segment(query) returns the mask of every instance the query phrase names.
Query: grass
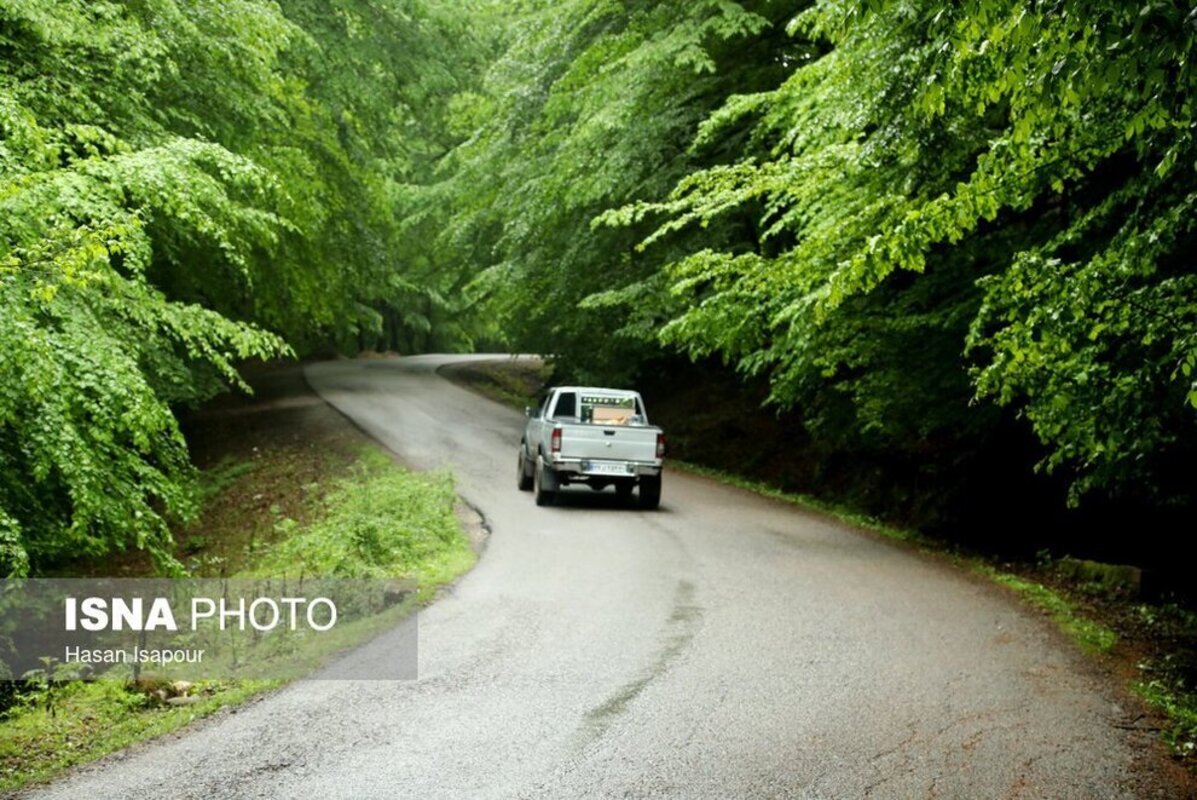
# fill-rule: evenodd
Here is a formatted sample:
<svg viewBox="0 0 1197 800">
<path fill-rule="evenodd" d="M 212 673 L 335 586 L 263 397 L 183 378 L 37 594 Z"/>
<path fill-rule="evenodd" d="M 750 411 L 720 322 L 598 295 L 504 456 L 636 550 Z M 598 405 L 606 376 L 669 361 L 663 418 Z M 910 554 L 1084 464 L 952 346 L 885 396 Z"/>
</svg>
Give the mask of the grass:
<svg viewBox="0 0 1197 800">
<path fill-rule="evenodd" d="M 416 473 L 403 468 L 329 408 L 314 403 L 299 416 L 287 409 L 270 418 L 258 413 L 249 426 L 231 427 L 223 417 L 206 430 L 209 463 L 202 476 L 203 513 L 199 521 L 177 532 L 177 555 L 196 576 L 262 577 L 285 574 L 323 575 L 346 578 L 399 578 L 415 584 L 415 601 L 424 602 L 474 564 L 476 556 L 455 513 L 456 496 L 452 477 L 446 473 Z M 167 732 L 283 684 L 280 680 L 199 681 L 187 692 L 195 699 L 188 705 L 172 707 L 120 680 L 45 682 L 0 716 L 0 794 L 55 776 L 67 769 Z M 73 565 L 74 574 L 145 576 L 149 561 L 130 553 L 104 564 Z"/>
<path fill-rule="evenodd" d="M 0 723 L 0 792 L 9 792 L 31 783 L 50 779 L 75 765 L 88 762 L 138 742 L 175 731 L 226 706 L 237 704 L 277 686 L 277 682 L 264 681 L 208 682 L 197 685 L 199 701 L 192 705 L 177 707 L 152 705 L 146 694 L 128 691 L 122 682 L 102 680 L 88 683 L 71 681 L 55 690 L 52 705 L 47 706 L 42 696 L 35 698 L 37 705 L 20 707 Z"/>
<path fill-rule="evenodd" d="M 1086 651 L 1092 653 L 1110 653 L 1118 640 L 1117 634 L 1107 626 L 1079 614 L 1076 605 L 1054 590 L 1039 583 L 1005 572 L 1000 571 L 987 564 L 975 565 L 976 570 L 1020 595 L 1028 604 L 1045 612 L 1059 628 L 1073 639 Z"/>
<path fill-rule="evenodd" d="M 1165 715 L 1170 724 L 1161 731 L 1161 735 L 1177 757 L 1188 760 L 1197 755 L 1197 693 L 1180 688 L 1170 681 L 1158 679 L 1133 683 L 1132 688 L 1150 705 Z"/>
<path fill-rule="evenodd" d="M 1166 646 L 1159 648 L 1162 652 L 1144 658 L 1137 666 L 1144 679 L 1133 683 L 1131 687 L 1151 705 L 1161 711 L 1170 722 L 1160 733 L 1176 755 L 1192 764 L 1197 757 L 1197 688 L 1193 685 L 1197 667 L 1197 613 L 1174 604 L 1140 605 L 1135 608 L 1137 621 L 1151 631 Z"/>
<path fill-rule="evenodd" d="M 202 501 L 206 503 L 215 498 L 236 484 L 246 476 L 254 472 L 256 465 L 251 461 L 225 457 L 217 464 L 201 473 L 199 485 Z"/>
<path fill-rule="evenodd" d="M 370 447 L 323 501 L 325 513 L 313 523 L 301 528 L 293 519 L 282 517 L 275 525 L 288 535 L 269 547 L 248 574 L 257 575 L 307 574 L 348 578 L 374 578 L 401 577 L 414 581 L 425 600 L 439 587 L 471 568 L 476 556 L 462 532 L 454 511 L 457 500 L 451 476 L 446 472 L 418 473 L 397 468 L 386 455 Z"/>
</svg>

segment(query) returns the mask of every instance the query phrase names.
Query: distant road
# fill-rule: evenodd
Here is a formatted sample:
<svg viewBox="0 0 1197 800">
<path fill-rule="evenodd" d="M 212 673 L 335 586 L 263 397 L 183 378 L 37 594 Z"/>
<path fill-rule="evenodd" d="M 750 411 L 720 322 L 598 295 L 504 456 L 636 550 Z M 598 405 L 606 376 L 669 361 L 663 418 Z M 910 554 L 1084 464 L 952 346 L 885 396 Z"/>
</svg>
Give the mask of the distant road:
<svg viewBox="0 0 1197 800">
<path fill-rule="evenodd" d="M 36 796 L 52 798 L 563 798 L 586 797 L 774 798 L 1169 798 L 1163 752 L 1151 734 L 1130 730 L 1133 714 L 1117 689 L 1047 623 L 986 582 L 809 513 L 700 478 L 666 472 L 661 510 L 647 513 L 620 506 L 611 491 L 567 490 L 560 505 L 541 509 L 515 487 L 515 455 L 523 417 L 441 379 L 435 369 L 468 356 L 324 362 L 307 367 L 308 381 L 325 399 L 413 466 L 453 468 L 462 496 L 483 513 L 494 533 L 477 568 L 420 616 L 420 679 L 412 682 L 300 682 L 246 709 L 78 772 Z"/>
</svg>

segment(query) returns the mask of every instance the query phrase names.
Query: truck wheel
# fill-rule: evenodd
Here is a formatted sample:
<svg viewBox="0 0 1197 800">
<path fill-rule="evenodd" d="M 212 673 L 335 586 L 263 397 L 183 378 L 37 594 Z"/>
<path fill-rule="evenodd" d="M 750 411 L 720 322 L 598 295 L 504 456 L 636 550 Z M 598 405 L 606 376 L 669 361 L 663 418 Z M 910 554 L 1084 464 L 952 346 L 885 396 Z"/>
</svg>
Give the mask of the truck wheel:
<svg viewBox="0 0 1197 800">
<path fill-rule="evenodd" d="M 531 491 L 534 483 L 534 479 L 529 467 L 524 447 L 521 445 L 518 456 L 517 463 L 517 486 L 520 491 Z"/>
<path fill-rule="evenodd" d="M 661 492 L 662 480 L 660 475 L 655 476 L 642 476 L 639 483 L 638 507 L 645 510 L 652 510 L 659 507 Z"/>
<path fill-rule="evenodd" d="M 538 457 L 535 467 L 534 476 L 534 483 L 535 501 L 538 506 L 548 506 L 553 504 L 556 499 L 556 491 L 546 489 L 546 478 L 545 473 L 548 468 L 544 466 L 543 459 Z"/>
</svg>

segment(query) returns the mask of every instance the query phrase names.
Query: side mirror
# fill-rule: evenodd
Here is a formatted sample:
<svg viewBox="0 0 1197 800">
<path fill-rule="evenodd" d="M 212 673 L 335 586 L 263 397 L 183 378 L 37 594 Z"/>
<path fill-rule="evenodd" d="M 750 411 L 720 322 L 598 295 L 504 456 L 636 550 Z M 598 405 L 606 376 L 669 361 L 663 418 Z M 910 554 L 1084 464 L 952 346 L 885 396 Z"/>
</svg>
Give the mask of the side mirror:
<svg viewBox="0 0 1197 800">
<path fill-rule="evenodd" d="M 535 409 L 530 406 L 525 406 L 524 412 L 526 417 L 531 418 L 535 415 Z"/>
</svg>

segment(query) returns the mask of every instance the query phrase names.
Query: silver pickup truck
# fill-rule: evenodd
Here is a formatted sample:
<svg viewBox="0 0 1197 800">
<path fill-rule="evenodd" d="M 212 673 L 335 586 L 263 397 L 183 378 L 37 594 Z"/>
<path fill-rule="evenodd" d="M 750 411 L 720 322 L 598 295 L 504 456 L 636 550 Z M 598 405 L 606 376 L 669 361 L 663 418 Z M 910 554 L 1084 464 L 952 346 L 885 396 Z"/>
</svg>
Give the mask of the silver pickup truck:
<svg viewBox="0 0 1197 800">
<path fill-rule="evenodd" d="M 537 505 L 548 505 L 554 502 L 561 487 L 582 482 L 598 492 L 611 485 L 621 497 L 630 498 L 636 487 L 639 508 L 656 509 L 660 501 L 665 438 L 660 428 L 650 425 L 640 395 L 633 391 L 591 387 L 565 386 L 550 390 L 539 407 L 526 409 L 527 422 L 518 453 L 518 488 L 523 491 L 534 491 Z"/>
</svg>

